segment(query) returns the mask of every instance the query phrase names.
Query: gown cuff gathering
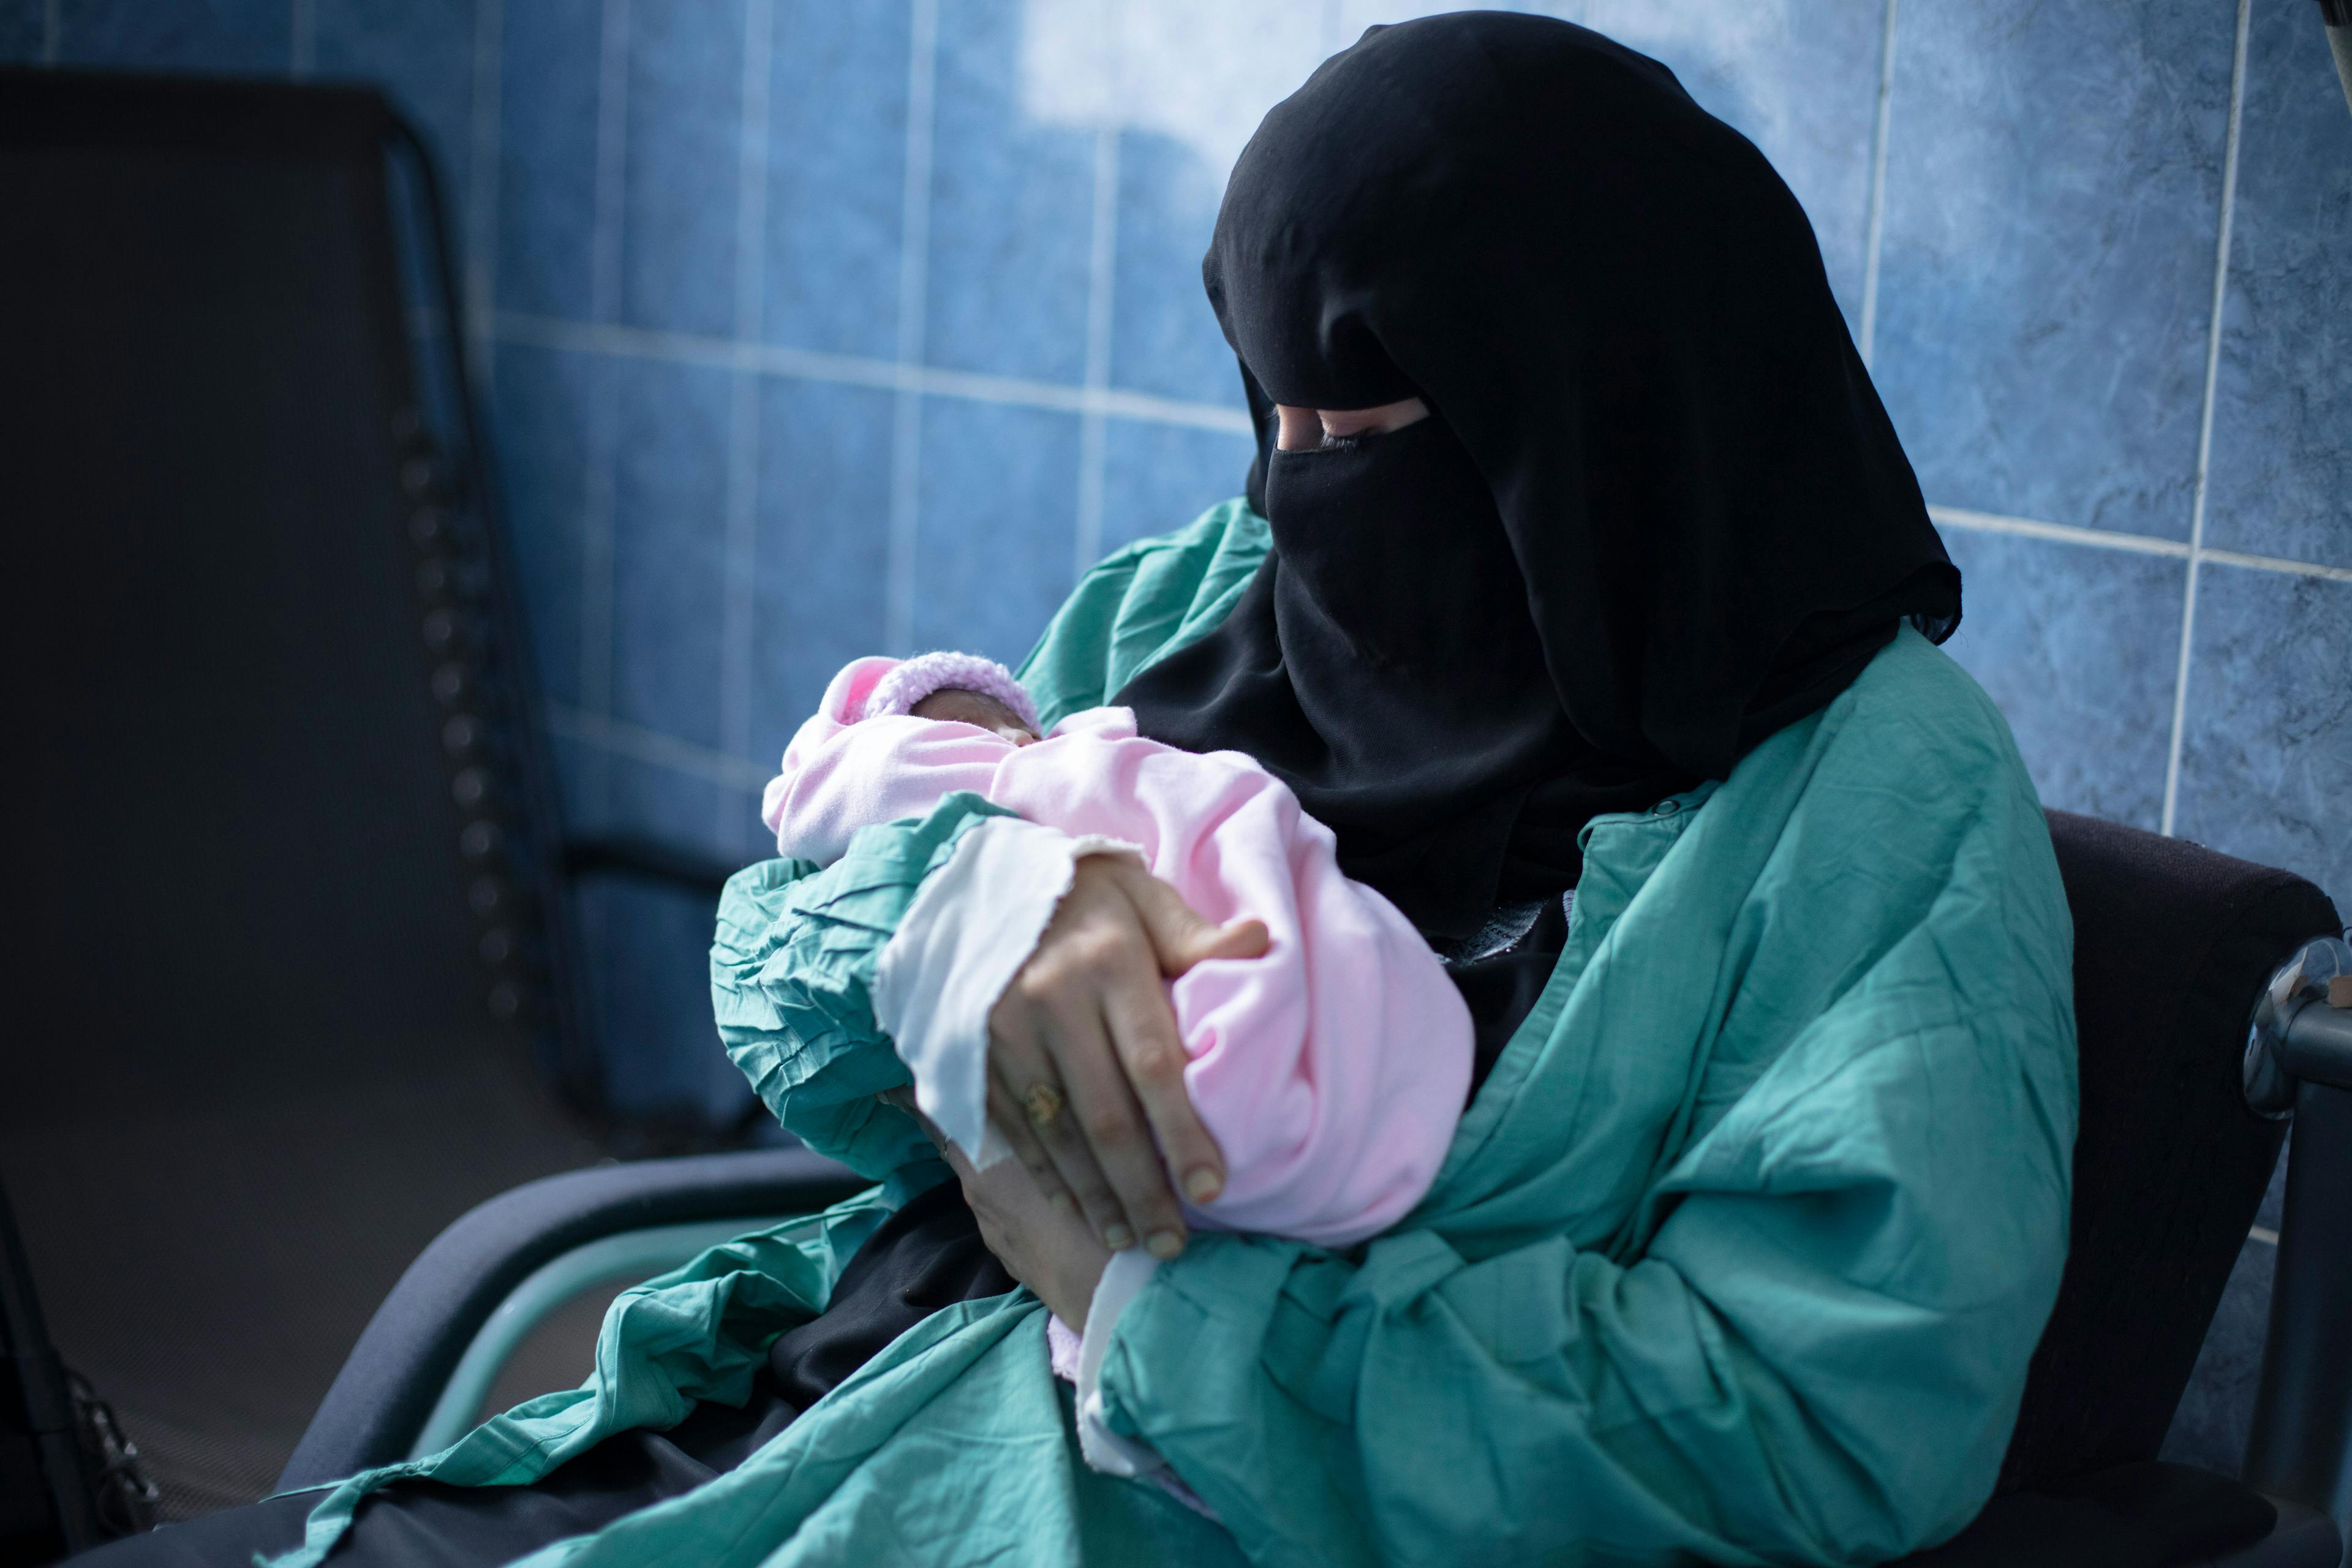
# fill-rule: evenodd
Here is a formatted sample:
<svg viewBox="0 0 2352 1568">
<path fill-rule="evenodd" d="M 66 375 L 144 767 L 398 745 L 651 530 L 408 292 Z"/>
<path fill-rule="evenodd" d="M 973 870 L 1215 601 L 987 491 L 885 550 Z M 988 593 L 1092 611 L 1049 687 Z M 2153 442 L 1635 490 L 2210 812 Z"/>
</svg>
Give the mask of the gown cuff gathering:
<svg viewBox="0 0 2352 1568">
<path fill-rule="evenodd" d="M 1213 1520 L 1216 1515 L 1149 1443 L 1114 1431 L 1108 1423 L 1099 1386 L 1101 1370 L 1118 1316 L 1160 1268 L 1160 1261 L 1138 1247 L 1113 1254 L 1089 1303 L 1086 1330 L 1079 1342 L 1074 1383 L 1077 1431 L 1082 1457 L 1097 1472 L 1150 1482 L 1195 1511 Z"/>
<path fill-rule="evenodd" d="M 1141 858 L 1137 846 L 1100 836 L 1074 837 L 1013 816 L 998 816 L 976 824 L 958 843 L 948 863 L 928 878 L 878 956 L 872 992 L 875 1016 L 913 1076 L 917 1106 L 981 1169 L 1010 1154 L 1010 1144 L 987 1117 L 988 1015 L 1032 952 L 1073 880 L 1077 860 L 1090 854 L 1117 853 Z"/>
</svg>

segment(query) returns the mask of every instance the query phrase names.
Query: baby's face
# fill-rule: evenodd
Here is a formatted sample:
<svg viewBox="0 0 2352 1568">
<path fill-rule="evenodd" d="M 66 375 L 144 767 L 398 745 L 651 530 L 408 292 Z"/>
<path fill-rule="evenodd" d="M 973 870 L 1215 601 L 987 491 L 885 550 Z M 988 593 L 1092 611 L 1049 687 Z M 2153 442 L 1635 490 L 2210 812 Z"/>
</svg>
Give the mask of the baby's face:
<svg viewBox="0 0 2352 1568">
<path fill-rule="evenodd" d="M 997 734 L 1017 745 L 1028 745 L 1041 738 L 1002 701 L 982 693 L 951 688 L 934 691 L 914 705 L 909 711 L 913 717 L 968 723 Z"/>
</svg>

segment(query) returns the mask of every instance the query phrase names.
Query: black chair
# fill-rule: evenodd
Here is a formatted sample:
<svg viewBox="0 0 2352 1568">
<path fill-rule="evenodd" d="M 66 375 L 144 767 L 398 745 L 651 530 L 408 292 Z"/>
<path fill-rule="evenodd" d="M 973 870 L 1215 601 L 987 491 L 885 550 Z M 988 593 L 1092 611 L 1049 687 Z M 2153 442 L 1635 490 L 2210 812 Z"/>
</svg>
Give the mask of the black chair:
<svg viewBox="0 0 2352 1568">
<path fill-rule="evenodd" d="M 2315 886 L 2294 875 L 2097 819 L 2053 811 L 2050 824 L 2074 921 L 2081 1099 L 2070 1253 L 2057 1304 L 2038 1350 L 1996 1500 L 1960 1539 L 1914 1561 L 1944 1568 L 1975 1563 L 2151 1564 L 2222 1560 L 2284 1568 L 2335 1568 L 2341 1550 L 2334 1522 L 2351 1504 L 2352 1385 L 2344 1346 L 2352 1324 L 2352 1013 L 2299 994 L 2284 1014 L 2267 998 L 2275 972 L 2315 940 L 2344 954 L 2339 915 Z M 2277 1158 L 2291 1107 L 2296 1127 L 2263 1386 L 2243 1483 L 2157 1458 Z"/>
<path fill-rule="evenodd" d="M 5 951 L 10 1042 L 0 1053 L 0 1171 L 20 1226 L 0 1328 L 0 1539 L 59 1538 L 44 1462 L 14 1439 L 59 1420 L 59 1392 L 24 1268 L 39 1282 L 48 1333 L 120 1411 L 174 1512 L 194 1512 L 264 1494 L 375 1305 L 431 1237 L 474 1204 L 533 1177 L 589 1163 L 617 1145 L 572 902 L 583 877 L 621 875 L 709 904 L 730 867 L 675 847 L 575 841 L 563 833 L 511 567 L 469 393 L 432 160 L 373 89 L 0 69 L 0 517 L 10 563 L 12 931 Z M 247 1309 L 271 1299 L 298 1302 L 274 1322 Z"/>
</svg>

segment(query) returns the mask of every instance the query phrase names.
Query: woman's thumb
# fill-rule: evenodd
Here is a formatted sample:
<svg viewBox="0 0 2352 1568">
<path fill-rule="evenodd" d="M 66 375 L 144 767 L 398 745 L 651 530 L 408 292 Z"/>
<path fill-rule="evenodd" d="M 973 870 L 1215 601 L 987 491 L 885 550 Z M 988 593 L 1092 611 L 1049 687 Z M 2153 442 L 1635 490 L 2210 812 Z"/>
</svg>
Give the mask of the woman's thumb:
<svg viewBox="0 0 2352 1568">
<path fill-rule="evenodd" d="M 1211 921 L 1193 910 L 1173 888 L 1157 877 L 1143 873 L 1124 879 L 1165 974 L 1173 978 L 1206 959 L 1253 958 L 1265 954 L 1270 941 L 1263 921 L 1244 918 L 1221 926 Z"/>
</svg>

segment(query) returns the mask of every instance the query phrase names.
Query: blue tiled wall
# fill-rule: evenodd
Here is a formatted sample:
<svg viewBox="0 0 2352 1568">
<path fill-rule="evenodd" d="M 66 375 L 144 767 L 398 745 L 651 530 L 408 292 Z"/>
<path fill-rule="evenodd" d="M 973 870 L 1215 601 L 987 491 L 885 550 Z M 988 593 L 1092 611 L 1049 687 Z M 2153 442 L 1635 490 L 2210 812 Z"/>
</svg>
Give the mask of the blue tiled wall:
<svg viewBox="0 0 2352 1568">
<path fill-rule="evenodd" d="M 787 734 L 839 661 L 875 647 L 946 643 L 1017 657 L 1084 560 L 1236 490 L 1248 452 L 1234 374 L 1200 292 L 1197 270 L 1225 170 L 1259 113 L 1363 26 L 1413 11 L 1370 0 L 0 0 L 0 56 L 15 59 L 376 79 L 418 118 L 446 163 L 571 811 L 583 826 L 646 830 L 742 859 L 761 852 L 755 795 Z M 2352 900 L 2352 129 L 2309 0 L 1564 0 L 1547 8 L 1654 53 L 1774 159 L 1813 217 L 1832 279 L 1968 578 L 1969 620 L 1953 647 L 2007 709 L 2046 799 L 2296 868 Z M 615 892 L 587 915 L 615 1024 L 615 1080 L 631 1103 L 724 1112 L 738 1091 L 708 1040 L 697 924 L 648 896 Z M 2182 1452 L 2227 1458 L 2269 1262 L 2253 1246 L 2175 1441 Z"/>
</svg>

